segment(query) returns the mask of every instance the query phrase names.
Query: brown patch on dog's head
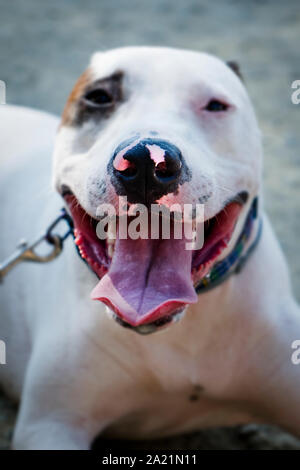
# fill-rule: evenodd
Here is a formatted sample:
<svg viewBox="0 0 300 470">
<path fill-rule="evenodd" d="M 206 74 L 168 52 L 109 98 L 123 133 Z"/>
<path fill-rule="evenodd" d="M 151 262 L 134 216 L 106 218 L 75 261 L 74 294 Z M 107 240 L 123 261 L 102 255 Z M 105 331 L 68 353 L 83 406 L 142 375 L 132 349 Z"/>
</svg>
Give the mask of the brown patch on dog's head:
<svg viewBox="0 0 300 470">
<path fill-rule="evenodd" d="M 227 61 L 226 63 L 229 68 L 231 68 L 231 69 L 244 83 L 244 79 L 242 73 L 241 73 L 239 64 L 235 61 Z"/>
<path fill-rule="evenodd" d="M 123 101 L 123 93 L 122 88 L 123 72 L 117 71 L 111 75 L 97 80 L 93 80 L 91 69 L 87 69 L 79 78 L 74 87 L 68 99 L 63 112 L 60 127 L 65 126 L 77 126 L 82 124 L 87 120 L 92 119 L 97 122 L 110 117 L 111 115 Z"/>
<path fill-rule="evenodd" d="M 91 82 L 91 73 L 89 69 L 86 69 L 81 75 L 78 79 L 69 96 L 63 111 L 62 116 L 60 127 L 63 126 L 73 126 L 76 122 L 76 105 L 78 101 L 83 94 L 86 89 Z"/>
</svg>

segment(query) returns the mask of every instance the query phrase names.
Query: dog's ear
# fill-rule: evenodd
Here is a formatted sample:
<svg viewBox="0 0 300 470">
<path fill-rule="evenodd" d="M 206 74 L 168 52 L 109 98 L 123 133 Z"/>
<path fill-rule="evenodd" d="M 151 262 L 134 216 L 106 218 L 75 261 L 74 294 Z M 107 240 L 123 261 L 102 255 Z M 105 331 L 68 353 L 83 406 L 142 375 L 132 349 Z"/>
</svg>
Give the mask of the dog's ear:
<svg viewBox="0 0 300 470">
<path fill-rule="evenodd" d="M 244 83 L 244 79 L 242 73 L 241 73 L 239 64 L 235 61 L 227 61 L 226 63 L 229 68 L 231 68 L 231 69 Z"/>
</svg>

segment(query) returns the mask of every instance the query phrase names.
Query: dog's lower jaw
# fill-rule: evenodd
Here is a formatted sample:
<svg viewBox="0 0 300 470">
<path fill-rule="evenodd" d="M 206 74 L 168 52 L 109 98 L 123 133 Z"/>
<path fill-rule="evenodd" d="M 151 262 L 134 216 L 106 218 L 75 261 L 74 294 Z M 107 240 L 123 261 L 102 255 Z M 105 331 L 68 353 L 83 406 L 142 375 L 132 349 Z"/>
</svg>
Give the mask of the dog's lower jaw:
<svg viewBox="0 0 300 470">
<path fill-rule="evenodd" d="M 142 324 L 137 326 L 133 326 L 123 320 L 106 305 L 106 311 L 107 315 L 117 323 L 122 326 L 142 335 L 146 335 L 154 333 L 159 331 L 164 330 L 168 327 L 180 321 L 184 316 L 186 312 L 187 306 L 179 308 L 172 313 L 153 322 Z"/>
</svg>

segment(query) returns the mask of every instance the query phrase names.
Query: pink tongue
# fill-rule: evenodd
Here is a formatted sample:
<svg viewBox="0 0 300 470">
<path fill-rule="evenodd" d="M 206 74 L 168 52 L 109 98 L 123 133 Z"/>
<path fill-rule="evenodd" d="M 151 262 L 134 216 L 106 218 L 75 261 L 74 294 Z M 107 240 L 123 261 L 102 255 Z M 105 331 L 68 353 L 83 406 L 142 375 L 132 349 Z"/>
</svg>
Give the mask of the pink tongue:
<svg viewBox="0 0 300 470">
<path fill-rule="evenodd" d="M 188 303 L 197 303 L 197 297 L 193 285 L 191 275 L 192 251 L 185 249 L 186 239 L 177 240 L 173 239 L 167 240 L 136 239 L 116 240 L 114 256 L 109 271 L 99 282 L 93 290 L 91 295 L 93 299 L 102 301 L 112 309 L 124 320 L 134 326 L 156 320 L 182 307 Z"/>
</svg>

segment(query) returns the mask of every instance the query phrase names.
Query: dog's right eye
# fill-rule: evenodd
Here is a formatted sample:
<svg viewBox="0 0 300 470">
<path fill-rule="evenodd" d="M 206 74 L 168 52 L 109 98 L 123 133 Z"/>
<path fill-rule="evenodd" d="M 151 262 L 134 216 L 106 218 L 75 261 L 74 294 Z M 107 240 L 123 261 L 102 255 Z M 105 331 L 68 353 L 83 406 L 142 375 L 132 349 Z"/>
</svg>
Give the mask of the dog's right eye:
<svg viewBox="0 0 300 470">
<path fill-rule="evenodd" d="M 110 76 L 97 80 L 87 86 L 78 101 L 75 109 L 76 113 L 75 122 L 79 124 L 87 120 L 92 119 L 98 121 L 104 119 L 108 119 L 111 115 L 123 101 L 122 81 L 123 77 L 123 72 L 117 72 Z"/>
<path fill-rule="evenodd" d="M 204 109 L 210 112 L 216 112 L 225 111 L 228 109 L 228 105 L 218 100 L 214 99 L 211 99 Z"/>
<path fill-rule="evenodd" d="M 114 104 L 114 100 L 112 95 L 107 91 L 104 89 L 95 89 L 91 91 L 90 91 L 84 96 L 84 100 L 85 104 L 91 107 L 95 107 L 97 108 L 102 107 L 106 107 L 110 106 Z"/>
</svg>

